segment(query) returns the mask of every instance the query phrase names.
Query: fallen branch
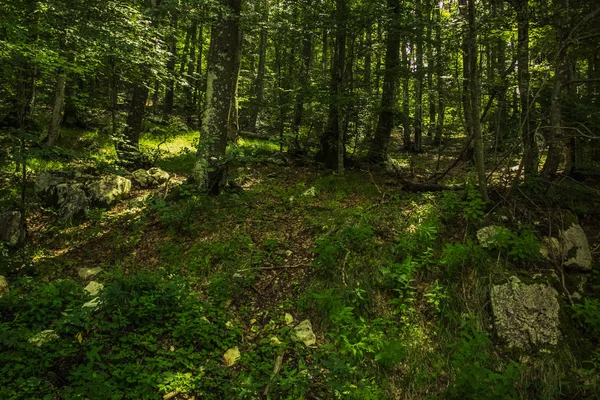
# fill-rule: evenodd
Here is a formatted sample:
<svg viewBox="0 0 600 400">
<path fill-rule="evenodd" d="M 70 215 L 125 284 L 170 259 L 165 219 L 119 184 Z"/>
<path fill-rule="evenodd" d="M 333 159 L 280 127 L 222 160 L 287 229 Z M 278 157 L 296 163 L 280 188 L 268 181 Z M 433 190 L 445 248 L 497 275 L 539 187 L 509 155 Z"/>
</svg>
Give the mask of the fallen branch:
<svg viewBox="0 0 600 400">
<path fill-rule="evenodd" d="M 290 269 L 307 267 L 310 265 L 308 264 L 298 264 L 294 265 L 285 265 L 281 266 L 265 267 L 255 268 L 258 270 L 267 270 L 286 269 Z"/>
<path fill-rule="evenodd" d="M 281 368 L 283 360 L 283 353 L 277 356 L 273 372 L 267 385 L 264 392 L 264 397 L 268 397 L 270 389 L 270 387 L 273 381 L 278 374 Z"/>
<path fill-rule="evenodd" d="M 419 192 L 429 192 L 450 191 L 454 191 L 463 189 L 463 186 L 452 186 L 442 185 L 437 183 L 419 182 L 414 182 L 407 179 L 403 177 L 400 169 L 396 162 L 390 161 L 388 159 L 387 166 L 387 171 L 396 177 L 404 187 L 407 191 L 416 193 Z"/>
</svg>

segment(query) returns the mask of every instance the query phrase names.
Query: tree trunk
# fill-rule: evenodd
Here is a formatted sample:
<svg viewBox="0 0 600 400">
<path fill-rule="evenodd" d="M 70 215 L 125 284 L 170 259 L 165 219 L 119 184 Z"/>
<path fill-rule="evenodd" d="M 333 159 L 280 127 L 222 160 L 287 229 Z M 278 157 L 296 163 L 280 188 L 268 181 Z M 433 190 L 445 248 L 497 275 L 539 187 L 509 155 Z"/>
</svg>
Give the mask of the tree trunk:
<svg viewBox="0 0 600 400">
<path fill-rule="evenodd" d="M 340 169 L 340 158 L 343 164 L 345 152 L 343 125 L 343 107 L 342 105 L 344 93 L 344 74 L 346 42 L 347 5 L 345 0 L 336 0 L 336 35 L 334 60 L 331 77 L 331 83 L 329 113 L 327 127 L 321 137 L 321 147 L 317 157 L 318 160 L 325 163 L 328 167 Z"/>
<path fill-rule="evenodd" d="M 435 93 L 433 83 L 433 77 L 436 71 L 436 63 L 439 62 L 439 57 L 435 58 L 433 56 L 433 47 L 434 45 L 432 39 L 433 34 L 434 16 L 435 10 L 431 0 L 427 0 L 427 13 L 428 17 L 427 32 L 426 34 L 427 38 L 426 43 L 427 41 L 427 86 L 429 109 L 429 119 L 428 136 L 432 137 L 434 136 L 436 121 L 436 116 Z"/>
<path fill-rule="evenodd" d="M 50 123 L 48 131 L 48 144 L 53 145 L 58 137 L 59 135 L 60 125 L 61 121 L 65 95 L 65 88 L 67 79 L 66 72 L 60 71 L 57 77 L 55 87 L 55 96 L 53 109 Z"/>
<path fill-rule="evenodd" d="M 299 78 L 299 88 L 297 92 L 295 106 L 293 131 L 294 135 L 293 150 L 297 152 L 301 150 L 301 147 L 299 141 L 299 132 L 302 124 L 305 93 L 308 88 L 309 75 L 311 64 L 313 50 L 312 49 L 312 34 L 306 27 L 303 38 L 302 55 L 302 69 Z"/>
<path fill-rule="evenodd" d="M 489 201 L 486 178 L 484 156 L 484 147 L 481 129 L 480 116 L 480 92 L 478 74 L 478 54 L 475 0 L 460 0 L 459 5 L 467 6 L 467 15 L 468 25 L 466 38 L 468 53 L 467 52 L 468 65 L 467 70 L 468 74 L 465 78 L 467 82 L 468 95 L 470 99 L 470 117 L 472 126 L 471 131 L 473 139 L 473 145 L 474 155 L 478 179 L 479 188 L 483 201 Z"/>
<path fill-rule="evenodd" d="M 238 78 L 236 64 L 236 58 L 239 45 L 239 19 L 241 8 L 241 0 L 221 0 L 221 4 L 224 10 L 212 28 L 210 51 L 207 68 L 206 98 L 201 131 L 201 140 L 194 169 L 194 181 L 199 188 L 211 194 L 218 195 L 227 181 L 227 164 L 225 158 L 229 126 L 230 115 L 233 99 L 233 88 Z"/>
<path fill-rule="evenodd" d="M 190 52 L 188 60 L 186 78 L 187 84 L 184 89 L 185 99 L 185 112 L 187 125 L 191 128 L 193 125 L 194 108 L 193 101 L 193 94 L 196 81 L 194 77 L 194 73 L 196 64 L 196 48 L 197 24 L 195 22 L 190 29 Z"/>
<path fill-rule="evenodd" d="M 410 112 L 409 84 L 410 74 L 410 67 L 407 49 L 408 44 L 405 42 L 401 44 L 402 64 L 402 105 L 402 117 L 404 149 L 408 151 L 412 149 L 411 135 Z"/>
<path fill-rule="evenodd" d="M 529 9 L 527 0 L 516 3 L 516 7 L 518 30 L 518 44 L 517 49 L 518 71 L 518 83 L 520 96 L 521 116 L 521 135 L 523 146 L 523 158 L 522 162 L 526 183 L 538 175 L 538 152 L 534 137 L 535 132 L 531 110 L 532 102 L 532 98 L 530 90 L 529 55 Z"/>
<path fill-rule="evenodd" d="M 414 127 L 414 149 L 417 153 L 422 151 L 422 141 L 423 111 L 422 106 L 423 98 L 423 75 L 424 71 L 423 62 L 423 31 L 424 27 L 422 21 L 422 0 L 416 0 L 416 19 L 417 23 L 416 34 L 416 67 L 415 90 L 415 104 Z"/>
<path fill-rule="evenodd" d="M 228 140 L 233 143 L 237 142 L 240 130 L 239 121 L 239 115 L 238 100 L 237 96 L 240 70 L 241 66 L 241 62 L 243 39 L 241 29 L 238 32 L 238 45 L 236 49 L 234 69 L 234 81 L 231 90 L 231 103 L 228 134 Z"/>
<path fill-rule="evenodd" d="M 436 15 L 437 19 L 435 38 L 435 49 L 437 60 L 436 66 L 437 68 L 437 79 L 436 88 L 438 93 L 437 120 L 433 142 L 438 145 L 441 144 L 443 135 L 445 118 L 445 83 L 443 77 L 445 73 L 445 65 L 446 59 L 442 51 L 441 28 L 442 30 L 441 19 L 442 10 L 439 8 Z"/>
<path fill-rule="evenodd" d="M 137 84 L 134 88 L 126 123 L 127 123 L 121 143 L 117 141 L 117 152 L 120 159 L 126 162 L 136 164 L 140 161 L 139 156 L 139 141 L 142 130 L 146 104 L 149 92 L 149 90 L 144 84 Z"/>
<path fill-rule="evenodd" d="M 166 66 L 167 72 L 169 76 L 166 82 L 165 100 L 164 107 L 164 114 L 165 118 L 173 113 L 174 103 L 174 93 L 175 81 L 174 79 L 177 55 L 177 39 L 176 35 L 178 24 L 178 17 L 176 14 L 171 21 L 171 32 L 168 38 L 168 45 L 170 54 Z"/>
<path fill-rule="evenodd" d="M 250 114 L 248 120 L 248 124 L 246 128 L 247 131 L 254 133 L 256 132 L 258 116 L 263 101 L 264 91 L 264 81 L 266 61 L 267 41 L 267 30 L 265 25 L 263 25 L 260 32 L 259 47 L 259 60 L 257 74 L 253 84 L 253 100 L 250 107 Z"/>
<path fill-rule="evenodd" d="M 371 143 L 369 154 L 369 159 L 373 162 L 379 163 L 385 161 L 387 154 L 395 117 L 397 105 L 397 83 L 399 74 L 400 32 L 398 24 L 400 20 L 400 4 L 399 0 L 387 0 L 387 4 L 390 11 L 390 20 L 387 34 L 385 64 L 385 71 L 381 104 L 378 122 L 374 137 Z"/>
<path fill-rule="evenodd" d="M 548 144 L 548 154 L 542 172 L 544 179 L 549 180 L 555 178 L 562 158 L 562 144 L 563 140 L 562 127 L 562 108 L 563 90 L 565 89 L 568 76 L 567 42 L 568 34 L 567 28 L 568 21 L 566 5 L 564 0 L 554 0 L 555 20 L 555 25 L 554 27 L 556 39 L 559 46 L 554 68 L 554 79 L 550 112 L 550 129 L 546 136 L 546 140 Z"/>
</svg>

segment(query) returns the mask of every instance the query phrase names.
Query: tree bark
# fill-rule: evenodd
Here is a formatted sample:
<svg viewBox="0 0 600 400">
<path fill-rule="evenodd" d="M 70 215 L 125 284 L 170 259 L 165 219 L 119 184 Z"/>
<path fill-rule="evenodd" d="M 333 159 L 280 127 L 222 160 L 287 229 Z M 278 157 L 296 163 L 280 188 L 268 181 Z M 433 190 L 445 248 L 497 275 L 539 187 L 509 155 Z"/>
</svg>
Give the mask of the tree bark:
<svg viewBox="0 0 600 400">
<path fill-rule="evenodd" d="M 397 84 L 399 75 L 400 47 L 401 38 L 398 23 L 400 20 L 400 0 L 388 0 L 387 4 L 390 11 L 390 20 L 387 33 L 384 80 L 381 105 L 378 122 L 374 137 L 371 143 L 368 156 L 371 161 L 377 163 L 385 161 L 387 154 L 397 108 Z"/>
<path fill-rule="evenodd" d="M 478 54 L 475 0 L 460 0 L 459 5 L 467 8 L 466 12 L 467 16 L 467 34 L 465 38 L 467 45 L 464 47 L 468 50 L 467 55 L 468 64 L 466 77 L 469 101 L 470 105 L 471 132 L 473 139 L 473 148 L 476 167 L 478 178 L 479 190 L 483 201 L 487 202 L 489 200 L 485 170 L 484 153 L 484 147 L 481 129 L 480 114 L 480 92 L 478 74 Z"/>
<path fill-rule="evenodd" d="M 143 83 L 134 85 L 132 97 L 126 123 L 126 126 L 122 140 L 116 145 L 118 156 L 122 161 L 136 165 L 140 161 L 139 156 L 139 140 L 141 135 L 145 113 L 146 102 L 149 94 L 149 89 Z"/>
<path fill-rule="evenodd" d="M 48 131 L 48 144 L 53 145 L 58 137 L 59 135 L 60 125 L 62 117 L 62 113 L 64 104 L 65 93 L 66 79 L 67 81 L 66 72 L 60 71 L 57 76 L 55 87 L 55 96 L 52 114 L 50 123 Z"/>
<path fill-rule="evenodd" d="M 255 134 L 257 126 L 258 116 L 263 101 L 264 91 L 264 82 L 266 61 L 267 41 L 267 29 L 264 24 L 261 28 L 259 42 L 259 58 L 257 74 L 253 84 L 253 100 L 250 107 L 250 113 L 246 130 Z M 268 12 L 265 13 L 268 19 Z"/>
<path fill-rule="evenodd" d="M 404 149 L 408 151 L 412 149 L 410 116 L 409 91 L 410 65 L 407 50 L 408 43 L 403 42 L 401 46 L 402 62 L 402 112 L 402 117 Z"/>
<path fill-rule="evenodd" d="M 210 50 L 207 68 L 206 98 L 201 131 L 201 140 L 193 173 L 195 183 L 198 188 L 211 194 L 218 195 L 227 181 L 227 163 L 225 157 L 229 126 L 230 115 L 233 99 L 233 88 L 237 80 L 236 56 L 240 45 L 239 40 L 239 19 L 241 8 L 241 0 L 221 0 L 222 12 L 212 28 Z"/>
<path fill-rule="evenodd" d="M 174 79 L 177 55 L 177 39 L 176 35 L 178 24 L 178 16 L 175 14 L 171 21 L 171 32 L 168 38 L 168 45 L 170 54 L 166 66 L 169 76 L 166 82 L 165 100 L 164 107 L 164 114 L 165 118 L 173 113 L 174 103 L 174 95 L 175 81 Z"/>
<path fill-rule="evenodd" d="M 518 82 L 521 111 L 521 135 L 523 146 L 523 158 L 522 162 L 524 171 L 525 181 L 527 182 L 538 175 L 538 152 L 534 137 L 535 133 L 531 108 L 532 106 L 532 98 L 530 88 L 529 57 L 529 9 L 527 1 L 518 1 L 515 6 L 517 15 L 518 33 L 517 58 L 518 66 Z"/>
<path fill-rule="evenodd" d="M 564 0 L 554 0 L 555 18 L 555 22 L 554 27 L 556 39 L 559 46 L 555 61 L 553 87 L 550 112 L 550 127 L 549 131 L 546 135 L 546 140 L 548 144 L 548 153 L 542 172 L 544 179 L 549 180 L 555 178 L 562 158 L 563 137 L 562 130 L 562 108 L 563 90 L 565 89 L 568 77 L 567 41 L 568 37 L 567 25 L 568 21 L 566 5 Z"/>
<path fill-rule="evenodd" d="M 414 149 L 417 153 L 422 151 L 422 143 L 423 111 L 422 106 L 423 98 L 423 75 L 424 71 L 423 62 L 423 29 L 424 27 L 422 21 L 422 0 L 416 0 L 416 37 L 415 41 L 416 61 L 415 94 L 414 136 Z"/>
<path fill-rule="evenodd" d="M 321 137 L 321 148 L 317 155 L 317 160 L 325 163 L 328 167 L 340 169 L 340 159 L 343 164 L 345 152 L 343 125 L 343 116 L 344 76 L 346 41 L 346 26 L 348 15 L 346 0 L 336 0 L 336 36 L 333 69 L 332 67 L 329 111 L 327 127 Z"/>
<path fill-rule="evenodd" d="M 302 70 L 300 71 L 299 82 L 299 88 L 296 95 L 293 130 L 294 135 L 293 150 L 297 152 L 301 150 L 301 147 L 299 141 L 299 134 L 302 123 L 304 106 L 305 93 L 308 88 L 309 78 L 309 74 L 311 66 L 312 56 L 313 51 L 312 46 L 312 33 L 306 28 L 303 36 L 302 57 Z"/>
</svg>

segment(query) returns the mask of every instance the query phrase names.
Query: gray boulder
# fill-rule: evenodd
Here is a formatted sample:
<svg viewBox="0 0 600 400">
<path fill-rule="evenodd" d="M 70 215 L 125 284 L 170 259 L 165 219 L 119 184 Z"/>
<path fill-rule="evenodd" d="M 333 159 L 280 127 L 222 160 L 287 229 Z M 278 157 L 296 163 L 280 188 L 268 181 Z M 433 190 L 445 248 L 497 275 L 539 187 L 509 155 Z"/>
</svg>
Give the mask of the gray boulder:
<svg viewBox="0 0 600 400">
<path fill-rule="evenodd" d="M 0 214 L 0 240 L 4 242 L 9 246 L 13 246 L 17 245 L 19 241 L 20 231 L 20 225 L 21 213 L 18 211 L 8 211 Z"/>
<path fill-rule="evenodd" d="M 527 350 L 557 345 L 560 337 L 558 293 L 555 289 L 545 284 L 524 284 L 514 275 L 507 283 L 500 285 L 494 285 L 491 290 L 491 304 L 494 320 L 494 325 L 499 338 L 506 343 L 509 348 Z"/>
<path fill-rule="evenodd" d="M 37 177 L 34 188 L 36 194 L 45 205 L 51 206 L 56 205 L 56 188 L 59 184 L 63 184 L 69 182 L 69 177 L 65 174 L 61 173 L 57 173 L 41 172 Z"/>
<path fill-rule="evenodd" d="M 137 170 L 132 173 L 132 179 L 142 188 L 148 188 L 160 186 L 169 180 L 170 176 L 167 172 L 162 170 L 159 168 L 154 167 L 146 171 L 142 169 Z"/>
<path fill-rule="evenodd" d="M 571 269 L 577 269 L 587 271 L 592 270 L 592 257 L 587 237 L 585 233 L 579 224 L 572 224 L 566 229 L 560 231 L 559 235 L 562 242 L 564 254 L 564 266 Z"/>
<path fill-rule="evenodd" d="M 57 201 L 56 205 L 58 208 L 58 215 L 61 220 L 70 220 L 76 217 L 83 216 L 90 206 L 90 202 L 87 196 L 82 184 L 76 183 L 77 184 L 64 183 L 56 185 L 56 195 Z"/>
<path fill-rule="evenodd" d="M 130 192 L 131 188 L 131 180 L 117 175 L 107 175 L 93 182 L 88 185 L 88 192 L 91 203 L 103 207 L 109 207 L 115 204 L 120 197 Z"/>
</svg>

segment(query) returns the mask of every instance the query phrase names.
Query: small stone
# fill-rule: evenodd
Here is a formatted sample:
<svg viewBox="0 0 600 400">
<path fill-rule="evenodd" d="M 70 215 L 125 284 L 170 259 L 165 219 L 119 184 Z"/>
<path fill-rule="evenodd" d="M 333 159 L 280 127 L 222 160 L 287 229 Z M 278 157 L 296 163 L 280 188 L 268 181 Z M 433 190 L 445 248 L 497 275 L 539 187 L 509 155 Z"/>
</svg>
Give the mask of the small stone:
<svg viewBox="0 0 600 400">
<path fill-rule="evenodd" d="M 231 321 L 227 321 L 225 324 L 226 327 L 230 329 L 231 329 L 235 326 L 234 325 Z"/>
<path fill-rule="evenodd" d="M 28 340 L 29 343 L 39 347 L 51 341 L 58 339 L 60 337 L 52 330 L 45 330 L 35 335 Z"/>
<path fill-rule="evenodd" d="M 91 281 L 84 289 L 89 295 L 93 296 L 97 296 L 99 293 L 104 287 L 104 285 L 95 281 Z"/>
<path fill-rule="evenodd" d="M 95 267 L 89 268 L 85 267 L 83 268 L 79 268 L 78 272 L 78 276 L 82 279 L 86 280 L 91 278 L 97 275 L 104 270 L 100 267 Z"/>
<path fill-rule="evenodd" d="M 169 350 L 170 352 L 174 352 L 175 351 L 175 347 L 174 346 L 170 346 Z"/>
<path fill-rule="evenodd" d="M 0 297 L 2 297 L 5 293 L 9 291 L 9 287 L 7 279 L 4 276 L 0 275 Z"/>
<path fill-rule="evenodd" d="M 254 325 L 257 321 L 257 320 L 253 318 L 253 319 L 250 320 L 250 325 Z"/>
<path fill-rule="evenodd" d="M 223 357 L 224 364 L 228 367 L 230 367 L 234 365 L 241 356 L 240 352 L 238 347 L 234 347 L 226 351 Z"/>
<path fill-rule="evenodd" d="M 294 328 L 294 331 L 291 338 L 295 341 L 304 343 L 307 347 L 316 344 L 316 337 L 312 329 L 312 326 L 309 320 L 304 320 Z"/>
<path fill-rule="evenodd" d="M 286 312 L 284 318 L 286 325 L 291 326 L 293 324 L 294 320 L 293 316 L 291 314 L 287 313 Z"/>
<path fill-rule="evenodd" d="M 274 336 L 270 338 L 270 343 L 274 345 L 280 345 L 281 343 L 281 341 L 276 337 Z"/>
</svg>

